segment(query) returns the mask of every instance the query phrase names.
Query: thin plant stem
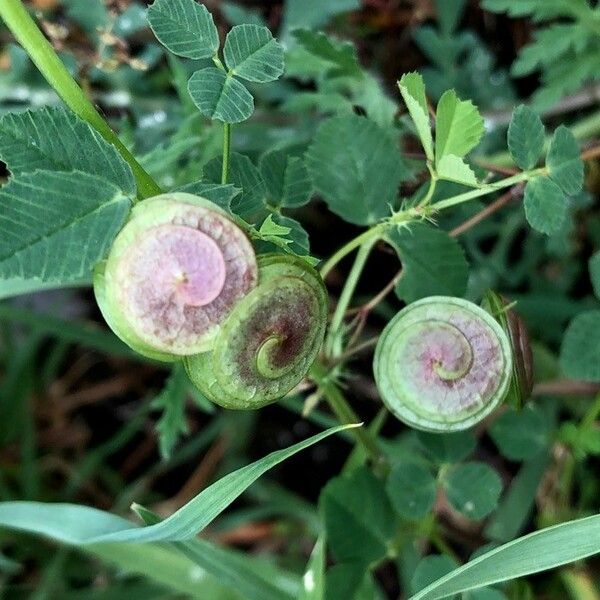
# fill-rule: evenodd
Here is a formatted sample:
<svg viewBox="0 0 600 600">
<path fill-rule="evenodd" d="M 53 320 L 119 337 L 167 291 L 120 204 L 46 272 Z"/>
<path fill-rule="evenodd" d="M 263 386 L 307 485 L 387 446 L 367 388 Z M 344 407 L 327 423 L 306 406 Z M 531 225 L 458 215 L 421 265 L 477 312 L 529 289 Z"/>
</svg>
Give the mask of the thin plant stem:
<svg viewBox="0 0 600 600">
<path fill-rule="evenodd" d="M 223 185 L 227 184 L 229 175 L 230 160 L 231 154 L 231 125 L 228 123 L 223 123 L 223 154 L 222 171 L 221 184 Z"/>
<path fill-rule="evenodd" d="M 143 168 L 102 117 L 68 71 L 51 45 L 27 11 L 20 0 L 0 0 L 0 15 L 11 32 L 25 50 L 44 77 L 65 103 L 73 112 L 93 127 L 103 137 L 116 148 L 123 158 L 130 166 L 136 179 L 139 199 L 161 194 L 161 188 Z"/>
<path fill-rule="evenodd" d="M 351 300 L 370 253 L 377 240 L 373 238 L 363 243 L 358 250 L 355 260 L 344 286 L 332 318 L 327 341 L 326 347 L 330 356 L 335 355 L 335 346 L 344 317 L 346 311 Z"/>
</svg>

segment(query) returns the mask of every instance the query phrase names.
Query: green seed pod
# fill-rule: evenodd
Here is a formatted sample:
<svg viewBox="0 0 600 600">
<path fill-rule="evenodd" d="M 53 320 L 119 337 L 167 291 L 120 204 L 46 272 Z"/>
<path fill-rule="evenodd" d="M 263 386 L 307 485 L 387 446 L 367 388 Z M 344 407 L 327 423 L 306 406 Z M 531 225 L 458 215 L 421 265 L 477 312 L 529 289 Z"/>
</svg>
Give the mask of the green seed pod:
<svg viewBox="0 0 600 600">
<path fill-rule="evenodd" d="M 496 319 L 507 335 L 511 344 L 513 356 L 513 371 L 509 390 L 506 402 L 515 408 L 521 408 L 530 397 L 533 389 L 533 359 L 529 336 L 524 322 L 515 310 L 511 308 L 508 300 L 490 289 L 485 295 L 481 306 Z"/>
<path fill-rule="evenodd" d="M 207 200 L 186 193 L 169 193 L 143 201 L 135 206 L 129 220 L 115 240 L 108 257 L 94 272 L 94 288 L 97 301 L 105 320 L 120 338 L 139 353 L 154 359 L 168 361 L 178 360 L 183 356 L 206 351 L 211 348 L 220 325 L 239 301 L 256 286 L 258 273 L 254 250 L 244 233 L 231 221 L 223 210 Z"/>
<path fill-rule="evenodd" d="M 293 389 L 304 377 L 317 356 L 323 341 L 327 316 L 327 293 L 320 275 L 302 259 L 288 255 L 269 254 L 258 257 L 259 285 L 238 303 L 221 328 L 212 352 L 187 357 L 184 362 L 190 379 L 212 402 L 231 409 L 255 409 L 277 400 Z"/>
<path fill-rule="evenodd" d="M 402 310 L 388 323 L 379 340 L 375 351 L 374 370 L 377 386 L 384 403 L 394 415 L 412 427 L 433 432 L 449 432 L 469 428 L 489 414 L 507 395 L 512 369 L 512 355 L 509 340 L 495 319 L 480 307 L 463 299 L 442 296 L 427 298 L 414 302 Z"/>
</svg>

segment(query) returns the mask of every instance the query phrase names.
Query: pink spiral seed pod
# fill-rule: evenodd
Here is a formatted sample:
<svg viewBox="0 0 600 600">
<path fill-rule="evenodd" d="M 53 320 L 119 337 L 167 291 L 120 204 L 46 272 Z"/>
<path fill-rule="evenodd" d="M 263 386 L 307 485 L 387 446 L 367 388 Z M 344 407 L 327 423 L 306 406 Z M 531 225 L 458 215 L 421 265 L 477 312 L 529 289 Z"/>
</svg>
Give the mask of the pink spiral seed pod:
<svg viewBox="0 0 600 600">
<path fill-rule="evenodd" d="M 128 222 L 116 238 L 106 261 L 95 270 L 94 285 L 96 297 L 105 319 L 118 336 L 135 350 L 151 358 L 168 361 L 209 350 L 220 325 L 238 302 L 256 286 L 258 273 L 254 251 L 246 236 L 219 207 L 202 198 L 183 193 L 169 193 L 152 198 L 136 205 Z"/>
</svg>

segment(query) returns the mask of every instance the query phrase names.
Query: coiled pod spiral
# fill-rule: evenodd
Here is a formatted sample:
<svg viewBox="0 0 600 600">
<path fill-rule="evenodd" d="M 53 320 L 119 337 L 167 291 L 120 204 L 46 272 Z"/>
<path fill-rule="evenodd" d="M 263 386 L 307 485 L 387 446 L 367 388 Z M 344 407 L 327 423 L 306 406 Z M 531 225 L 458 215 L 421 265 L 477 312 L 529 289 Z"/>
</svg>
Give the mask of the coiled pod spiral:
<svg viewBox="0 0 600 600">
<path fill-rule="evenodd" d="M 224 211 L 206 199 L 183 193 L 168 193 L 141 202 L 133 208 L 130 219 L 116 238 L 107 259 L 96 268 L 94 276 L 94 288 L 97 301 L 105 320 L 120 338 L 139 353 L 158 360 L 171 361 L 210 349 L 220 325 L 238 302 L 256 286 L 258 273 L 255 253 L 248 238 L 228 217 Z"/>
<path fill-rule="evenodd" d="M 229 409 L 252 409 L 261 407 L 280 398 L 290 391 L 301 381 L 316 358 L 323 341 L 327 315 L 327 294 L 322 280 L 318 273 L 302 259 L 290 255 L 268 254 L 258 257 L 259 285 L 238 303 L 222 326 L 211 352 L 189 357 L 184 360 L 190 380 L 212 401 Z"/>
<path fill-rule="evenodd" d="M 531 396 L 534 382 L 533 371 L 533 359 L 529 336 L 526 325 L 521 317 L 511 306 L 507 299 L 490 289 L 484 296 L 482 307 L 496 319 L 508 336 L 511 346 L 513 358 L 513 370 L 509 390 L 506 401 L 515 408 L 521 408 L 525 402 Z"/>
<path fill-rule="evenodd" d="M 498 322 L 482 308 L 464 299 L 437 296 L 426 298 L 413 303 L 402 310 L 388 323 L 377 344 L 374 362 L 375 379 L 383 401 L 394 415 L 412 427 L 435 432 L 449 432 L 468 428 L 487 416 L 507 395 L 512 371 L 512 354 L 509 340 Z"/>
</svg>

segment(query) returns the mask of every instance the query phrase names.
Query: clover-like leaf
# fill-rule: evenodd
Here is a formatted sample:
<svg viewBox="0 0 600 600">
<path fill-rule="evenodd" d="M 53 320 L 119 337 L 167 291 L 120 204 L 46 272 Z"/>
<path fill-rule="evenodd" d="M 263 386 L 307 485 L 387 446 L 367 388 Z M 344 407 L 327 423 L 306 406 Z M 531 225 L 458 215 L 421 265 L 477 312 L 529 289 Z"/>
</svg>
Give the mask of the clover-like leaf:
<svg viewBox="0 0 600 600">
<path fill-rule="evenodd" d="M 408 171 L 402 160 L 400 154 L 388 132 L 370 120 L 356 115 L 349 115 L 331 118 L 321 124 L 306 155 L 306 163 L 314 185 L 332 211 L 348 222 L 363 225 L 375 222 L 390 214 L 390 208 L 396 204 L 398 187 L 401 181 L 408 176 Z"/>
<path fill-rule="evenodd" d="M 429 114 L 425 92 L 425 87 L 422 76 L 418 73 L 412 72 L 403 75 L 398 84 L 402 96 L 408 109 L 415 126 L 428 160 L 433 161 L 433 140 L 430 127 Z"/>
<path fill-rule="evenodd" d="M 231 73 L 251 82 L 263 83 L 275 80 L 282 75 L 284 68 L 284 62 L 283 47 L 273 37 L 268 28 L 251 24 L 244 24 L 233 27 L 227 35 L 224 47 L 224 54 L 225 62 Z"/>
<path fill-rule="evenodd" d="M 332 73 L 337 76 L 342 75 L 359 75 L 361 71 L 356 52 L 356 48 L 352 43 L 345 40 L 338 40 L 327 35 L 321 31 L 313 31 L 306 29 L 300 29 L 293 32 L 293 34 L 300 43 L 304 49 L 314 56 L 330 64 Z"/>
<path fill-rule="evenodd" d="M 400 516 L 410 520 L 418 520 L 424 517 L 431 509 L 434 503 L 436 495 L 436 480 L 426 466 L 413 462 L 396 464 L 388 477 L 386 488 L 392 506 Z"/>
<path fill-rule="evenodd" d="M 249 119 L 254 109 L 254 101 L 252 96 L 243 84 L 232 76 L 215 67 L 208 67 L 194 73 L 188 83 L 188 90 L 193 101 L 203 115 L 227 123 L 237 123 Z"/>
<path fill-rule="evenodd" d="M 115 185 L 96 176 L 76 171 L 68 172 L 36 171 L 29 174 L 21 174 L 11 179 L 0 191 L 0 278 L 36 279 L 47 282 L 51 281 L 65 283 L 77 280 L 90 273 L 95 264 L 104 257 L 114 238 L 123 225 L 131 206 L 130 199 Z"/>
<path fill-rule="evenodd" d="M 495 470 L 485 463 L 477 462 L 472 462 L 455 466 L 447 475 L 443 483 L 449 503 L 457 510 L 469 518 L 476 520 L 482 519 L 496 508 L 502 489 L 502 482 Z"/>
<path fill-rule="evenodd" d="M 454 155 L 462 157 L 478 144 L 484 132 L 484 125 L 483 120 L 478 110 L 471 101 L 463 101 L 458 98 L 454 90 L 448 90 L 443 94 L 438 103 L 436 114 L 436 139 L 435 143 L 436 165 L 445 155 Z"/>
<path fill-rule="evenodd" d="M 211 14 L 204 5 L 191 0 L 156 0 L 148 9 L 148 18 L 150 26 L 159 41 L 171 52 L 180 56 L 195 59 L 208 58 L 216 55 L 219 47 L 219 36 Z"/>
<path fill-rule="evenodd" d="M 93 128 L 70 112 L 64 109 L 44 107 L 40 109 L 15 113 L 8 113 L 0 119 L 0 157 L 14 175 L 40 170 L 69 171 L 76 170 L 98 176 L 114 184 L 126 194 L 135 194 L 135 181 L 130 167 L 121 157 L 116 149 L 96 132 Z"/>
<path fill-rule="evenodd" d="M 580 157 L 579 147 L 571 131 L 566 127 L 561 125 L 555 131 L 551 141 L 547 157 L 546 163 L 551 179 L 567 194 L 572 195 L 578 193 L 582 189 L 584 178 L 584 167 L 583 162 Z"/>
<path fill-rule="evenodd" d="M 530 225 L 538 231 L 550 235 L 560 231 L 568 212 L 568 204 L 564 193 L 554 181 L 547 177 L 537 177 L 527 183 L 524 195 L 524 204 L 526 217 Z"/>
<path fill-rule="evenodd" d="M 304 205 L 309 201 L 312 191 L 312 183 L 306 166 L 302 157 L 288 154 L 285 150 L 272 150 L 261 157 L 259 166 L 267 187 L 270 206 L 297 207 Z"/>
<path fill-rule="evenodd" d="M 525 105 L 520 105 L 514 110 L 509 126 L 507 139 L 510 153 L 516 164 L 522 169 L 527 170 L 531 169 L 536 165 L 540 158 L 543 150 L 545 129 L 543 124 L 537 113 L 532 109 Z"/>
<path fill-rule="evenodd" d="M 468 276 L 468 264 L 460 244 L 443 231 L 423 223 L 418 222 L 406 227 L 399 227 L 388 233 L 386 239 L 396 250 L 402 263 L 402 274 L 396 286 L 396 295 L 408 303 L 432 295 L 462 296 L 465 292 Z"/>
<path fill-rule="evenodd" d="M 560 356 L 560 362 L 563 372 L 569 377 L 586 381 L 600 382 L 600 335 L 600 310 L 593 310 L 578 315 L 570 324 L 563 339 Z"/>
</svg>

